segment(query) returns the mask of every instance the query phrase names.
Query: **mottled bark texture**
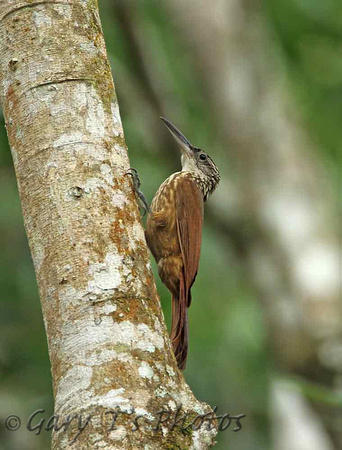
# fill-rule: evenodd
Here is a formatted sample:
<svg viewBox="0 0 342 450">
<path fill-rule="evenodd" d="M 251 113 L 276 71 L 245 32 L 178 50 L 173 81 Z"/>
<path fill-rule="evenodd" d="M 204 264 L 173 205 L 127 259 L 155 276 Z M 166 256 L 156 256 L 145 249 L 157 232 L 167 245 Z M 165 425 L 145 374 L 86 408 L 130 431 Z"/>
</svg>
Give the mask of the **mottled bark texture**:
<svg viewBox="0 0 342 450">
<path fill-rule="evenodd" d="M 60 415 L 59 425 L 69 415 L 82 414 L 83 426 L 88 415 L 92 415 L 90 422 L 74 443 L 78 425 L 74 420 L 68 429 L 53 433 L 53 448 L 143 448 L 147 449 L 176 448 L 206 448 L 214 442 L 215 430 L 207 431 L 207 424 L 195 432 L 189 427 L 185 433 L 178 424 L 171 432 L 171 422 L 164 422 L 159 430 L 154 430 L 161 408 L 174 410 L 181 404 L 189 422 L 194 416 L 210 411 L 209 407 L 196 400 L 176 367 L 153 279 L 143 232 L 130 180 L 125 174 L 129 165 L 118 106 L 105 48 L 96 0 L 30 1 L 7 0 L 0 3 L 1 101 L 16 172 L 26 228 L 37 278 L 47 335 L 52 369 L 55 413 Z M 139 416 L 139 430 L 135 431 L 131 416 L 119 414 L 115 429 L 107 431 L 114 415 L 105 413 L 116 408 Z"/>
</svg>

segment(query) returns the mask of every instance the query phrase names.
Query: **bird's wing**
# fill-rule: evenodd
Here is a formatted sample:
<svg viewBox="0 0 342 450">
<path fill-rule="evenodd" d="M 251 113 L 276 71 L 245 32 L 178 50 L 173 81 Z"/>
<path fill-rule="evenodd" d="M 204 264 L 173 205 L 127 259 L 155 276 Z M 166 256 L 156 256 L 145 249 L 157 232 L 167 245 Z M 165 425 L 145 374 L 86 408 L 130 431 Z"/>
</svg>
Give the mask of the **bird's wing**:
<svg viewBox="0 0 342 450">
<path fill-rule="evenodd" d="M 197 274 L 199 263 L 201 245 L 203 214 L 203 196 L 196 183 L 189 179 L 185 178 L 177 185 L 176 194 L 177 228 L 178 237 L 181 250 L 184 267 L 184 273 L 185 291 L 187 294 L 187 306 L 190 306 L 191 300 L 190 289 L 195 280 Z"/>
</svg>

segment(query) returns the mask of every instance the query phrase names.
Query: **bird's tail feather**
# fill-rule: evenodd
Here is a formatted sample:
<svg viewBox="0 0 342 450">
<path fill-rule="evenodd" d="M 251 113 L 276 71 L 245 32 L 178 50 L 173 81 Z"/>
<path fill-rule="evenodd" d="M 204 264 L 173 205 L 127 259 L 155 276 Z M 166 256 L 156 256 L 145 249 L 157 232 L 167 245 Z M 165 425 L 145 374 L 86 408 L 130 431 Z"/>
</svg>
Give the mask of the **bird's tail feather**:
<svg viewBox="0 0 342 450">
<path fill-rule="evenodd" d="M 180 288 L 178 296 L 172 294 L 172 321 L 170 337 L 173 351 L 175 355 L 179 369 L 184 371 L 186 364 L 188 349 L 188 321 L 187 314 L 189 293 L 185 291 L 184 283 L 180 279 Z"/>
</svg>

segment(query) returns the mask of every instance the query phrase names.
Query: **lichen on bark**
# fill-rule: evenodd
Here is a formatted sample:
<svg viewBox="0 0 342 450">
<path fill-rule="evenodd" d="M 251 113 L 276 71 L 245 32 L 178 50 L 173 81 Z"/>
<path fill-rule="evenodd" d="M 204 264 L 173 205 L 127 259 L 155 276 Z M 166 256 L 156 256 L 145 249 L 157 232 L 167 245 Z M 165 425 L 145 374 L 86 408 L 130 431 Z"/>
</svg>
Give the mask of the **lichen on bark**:
<svg viewBox="0 0 342 450">
<path fill-rule="evenodd" d="M 166 422 L 154 431 L 156 415 L 163 407 L 175 412 L 179 404 L 189 418 L 211 411 L 208 406 L 196 400 L 177 368 L 171 349 L 151 270 L 147 249 L 130 178 L 125 176 L 129 163 L 115 91 L 106 52 L 96 1 L 7 1 L 0 4 L 0 95 L 19 188 L 25 225 L 34 263 L 48 341 L 52 372 L 56 413 L 62 421 L 69 415 L 91 416 L 90 422 L 74 441 L 77 430 L 77 421 L 58 432 L 53 432 L 53 448 L 163 448 L 206 448 L 213 444 L 216 430 L 207 430 L 205 424 L 198 430 L 183 431 L 177 426 L 172 431 Z M 145 422 L 145 426 L 133 432 L 128 414 L 119 416 L 114 430 L 108 430 L 104 416 L 117 407 L 127 412 L 134 410 Z"/>
</svg>

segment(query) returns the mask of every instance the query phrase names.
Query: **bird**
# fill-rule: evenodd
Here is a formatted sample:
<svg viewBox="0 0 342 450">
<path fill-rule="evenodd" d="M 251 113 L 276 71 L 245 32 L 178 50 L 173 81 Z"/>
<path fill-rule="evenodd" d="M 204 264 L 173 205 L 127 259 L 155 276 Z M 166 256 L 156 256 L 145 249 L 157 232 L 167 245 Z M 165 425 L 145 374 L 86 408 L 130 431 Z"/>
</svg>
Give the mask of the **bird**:
<svg viewBox="0 0 342 450">
<path fill-rule="evenodd" d="M 151 203 L 146 222 L 145 236 L 147 244 L 158 266 L 158 272 L 161 279 L 171 293 L 172 299 L 171 311 L 172 315 L 170 337 L 172 348 L 179 368 L 182 372 L 186 366 L 188 350 L 188 320 L 187 311 L 191 304 L 191 289 L 196 278 L 199 266 L 204 212 L 204 204 L 216 188 L 220 180 L 219 170 L 208 154 L 201 149 L 192 145 L 184 135 L 166 118 L 160 117 L 179 146 L 181 153 L 181 171 L 174 173 L 163 182 L 156 193 Z"/>
</svg>

